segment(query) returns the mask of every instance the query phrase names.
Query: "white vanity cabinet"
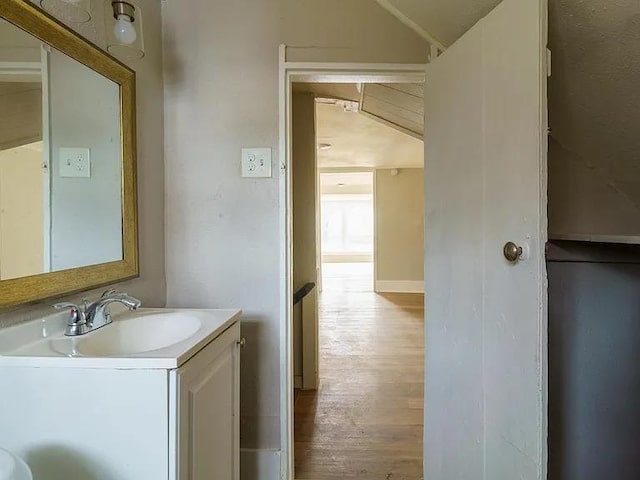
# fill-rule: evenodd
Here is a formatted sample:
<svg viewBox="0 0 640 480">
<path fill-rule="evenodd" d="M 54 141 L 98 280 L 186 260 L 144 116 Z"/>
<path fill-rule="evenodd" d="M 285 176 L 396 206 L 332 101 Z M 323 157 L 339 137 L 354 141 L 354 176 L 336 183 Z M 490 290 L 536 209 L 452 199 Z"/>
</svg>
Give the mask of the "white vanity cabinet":
<svg viewBox="0 0 640 480">
<path fill-rule="evenodd" d="M 200 327 L 190 337 L 164 349 L 128 356 L 94 357 L 61 355 L 54 350 L 67 342 L 80 342 L 84 339 L 70 340 L 62 334 L 64 324 L 38 322 L 7 332 L 0 330 L 0 445 L 24 458 L 33 471 L 35 480 L 239 480 L 239 402 L 240 312 L 229 310 L 149 310 L 134 313 L 132 318 L 123 320 L 135 322 L 167 321 L 175 317 L 180 326 L 199 323 Z M 30 327 L 45 334 L 37 342 L 26 342 L 24 347 L 12 350 L 7 346 L 15 339 L 22 340 L 30 336 Z M 98 329 L 94 335 L 93 345 L 100 340 Z M 101 334 L 107 340 L 109 334 L 107 325 Z M 74 343 L 80 352 L 81 343 Z"/>
<path fill-rule="evenodd" d="M 170 480 L 239 480 L 239 326 L 236 324 L 182 367 L 169 373 L 170 397 L 170 425 L 176 429 L 170 433 L 170 440 L 174 441 L 176 455 L 171 456 L 175 463 L 170 465 L 170 470 L 176 472 L 174 477 L 170 476 Z"/>
</svg>

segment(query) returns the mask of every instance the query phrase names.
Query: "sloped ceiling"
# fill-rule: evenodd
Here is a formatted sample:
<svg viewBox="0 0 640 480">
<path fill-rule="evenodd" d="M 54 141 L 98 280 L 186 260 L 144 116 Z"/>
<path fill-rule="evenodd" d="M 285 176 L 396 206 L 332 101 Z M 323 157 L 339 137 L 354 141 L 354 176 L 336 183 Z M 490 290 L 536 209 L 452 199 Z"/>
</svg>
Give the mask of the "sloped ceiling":
<svg viewBox="0 0 640 480">
<path fill-rule="evenodd" d="M 318 98 L 326 98 L 360 102 L 360 87 L 356 84 L 350 84 L 344 83 L 340 84 L 332 83 L 293 83 L 293 93 L 313 93 Z"/>
<path fill-rule="evenodd" d="M 426 35 L 432 37 L 442 45 L 446 47 L 452 44 L 476 23 L 500 3 L 500 0 L 377 0 L 379 4 L 395 15 L 399 13 L 422 29 Z"/>
<path fill-rule="evenodd" d="M 318 144 L 326 143 L 331 145 L 331 149 L 318 151 L 318 168 L 347 168 L 351 167 L 390 168 L 422 168 L 424 164 L 424 147 L 422 141 L 408 135 L 355 112 L 347 112 L 339 105 L 319 103 L 316 106 L 317 138 Z"/>
<path fill-rule="evenodd" d="M 553 161 L 556 154 L 570 159 L 600 178 L 603 184 L 640 207 L 640 64 L 640 0 L 549 0 L 549 45 L 553 55 L 553 74 L 549 84 L 549 114 L 552 147 L 549 162 Z M 408 25 L 414 24 L 447 47 L 499 4 L 500 0 L 376 0 Z"/>
<path fill-rule="evenodd" d="M 317 153 L 318 167 L 322 169 L 375 168 L 422 168 L 424 164 L 424 148 L 423 141 L 357 112 L 349 112 L 340 104 L 317 102 L 316 110 L 317 144 L 330 144 L 330 149 L 319 149 Z M 359 102 L 361 85 L 351 84 L 293 83 L 293 91 L 299 93 L 312 93 L 316 98 L 339 99 Z"/>
</svg>

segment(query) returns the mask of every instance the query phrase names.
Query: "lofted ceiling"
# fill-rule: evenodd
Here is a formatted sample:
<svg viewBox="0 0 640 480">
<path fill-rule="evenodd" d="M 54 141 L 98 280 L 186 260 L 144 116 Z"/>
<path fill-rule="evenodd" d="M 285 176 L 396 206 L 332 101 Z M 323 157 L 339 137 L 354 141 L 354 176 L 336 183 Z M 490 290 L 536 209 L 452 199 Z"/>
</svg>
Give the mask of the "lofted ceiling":
<svg viewBox="0 0 640 480">
<path fill-rule="evenodd" d="M 361 94 L 361 87 L 359 84 L 339 83 L 293 83 L 293 87 L 292 89 L 294 93 L 313 93 L 316 98 L 327 98 L 336 99 L 359 102 Z"/>
<path fill-rule="evenodd" d="M 570 159 L 600 178 L 601 182 L 625 197 L 640 208 L 640 136 L 637 131 L 640 121 L 640 10 L 639 0 L 549 0 L 549 44 L 553 57 L 553 73 L 549 83 L 549 118 L 551 130 L 550 163 L 558 155 Z M 379 4 L 426 39 L 432 38 L 435 44 L 448 47 L 499 4 L 501 0 L 376 0 Z"/>
<path fill-rule="evenodd" d="M 424 139 L 424 123 L 425 119 L 424 102 L 424 83 L 371 83 L 362 85 L 362 97 L 360 103 L 360 109 L 361 113 L 415 137 L 421 140 Z"/>
<path fill-rule="evenodd" d="M 380 5 L 423 36 L 426 40 L 431 40 L 436 46 L 447 47 L 451 45 L 476 23 L 500 3 L 500 0 L 377 0 Z"/>
<path fill-rule="evenodd" d="M 318 149 L 318 168 L 325 168 L 367 167 L 372 168 L 423 168 L 424 146 L 422 141 L 356 112 L 348 112 L 338 104 L 316 103 L 317 144 L 331 144 L 331 149 Z"/>
<path fill-rule="evenodd" d="M 361 84 L 301 83 L 293 83 L 293 93 L 312 93 L 317 99 L 316 107 L 317 143 L 332 145 L 327 149 L 319 149 L 317 155 L 319 168 L 422 168 L 424 164 L 424 145 L 421 138 L 416 138 L 396 128 L 390 126 L 372 114 L 365 115 L 357 111 L 346 111 L 344 102 L 335 103 L 335 100 L 344 100 L 348 104 L 361 101 L 361 93 L 366 86 Z M 398 99 L 383 97 L 388 107 L 400 112 L 403 107 L 398 103 Z M 423 92 L 423 85 L 397 84 L 398 88 L 415 89 L 419 92 Z M 423 110 L 419 108 L 420 116 L 424 115 Z M 380 86 L 378 83 L 370 86 Z M 381 116 L 386 116 L 382 111 Z"/>
</svg>

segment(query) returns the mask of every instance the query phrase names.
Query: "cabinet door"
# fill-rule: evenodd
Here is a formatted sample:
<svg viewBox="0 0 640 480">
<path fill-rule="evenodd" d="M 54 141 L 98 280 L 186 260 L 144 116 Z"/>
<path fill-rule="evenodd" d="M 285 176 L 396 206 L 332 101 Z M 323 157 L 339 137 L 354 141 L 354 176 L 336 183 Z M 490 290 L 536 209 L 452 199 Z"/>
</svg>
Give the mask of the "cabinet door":
<svg viewBox="0 0 640 480">
<path fill-rule="evenodd" d="M 178 444 L 179 480 L 239 480 L 239 327 L 237 323 L 178 370 Z"/>
</svg>

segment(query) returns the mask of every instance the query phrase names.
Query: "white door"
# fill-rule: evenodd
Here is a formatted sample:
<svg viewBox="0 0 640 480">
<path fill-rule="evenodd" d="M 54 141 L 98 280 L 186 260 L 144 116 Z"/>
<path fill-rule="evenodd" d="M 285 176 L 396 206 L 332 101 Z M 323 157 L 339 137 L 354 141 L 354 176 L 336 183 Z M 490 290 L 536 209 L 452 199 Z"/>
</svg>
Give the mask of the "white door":
<svg viewBox="0 0 640 480">
<path fill-rule="evenodd" d="M 546 239 L 546 0 L 506 0 L 427 68 L 425 105 L 426 249 L 425 261 L 426 306 L 425 478 L 431 480 L 529 480 L 546 478 L 547 387 L 546 276 L 543 250 Z M 503 254 L 503 247 L 509 240 L 524 248 L 519 262 L 510 264 Z"/>
</svg>

